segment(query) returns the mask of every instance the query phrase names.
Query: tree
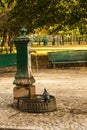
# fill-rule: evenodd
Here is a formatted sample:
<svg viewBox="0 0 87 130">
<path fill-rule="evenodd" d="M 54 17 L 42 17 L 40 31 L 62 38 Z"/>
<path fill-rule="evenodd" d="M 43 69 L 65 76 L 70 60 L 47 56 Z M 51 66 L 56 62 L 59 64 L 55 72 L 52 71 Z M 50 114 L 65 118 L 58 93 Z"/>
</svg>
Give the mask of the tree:
<svg viewBox="0 0 87 130">
<path fill-rule="evenodd" d="M 35 31 L 33 30 L 39 28 L 41 28 L 40 29 L 44 27 L 48 29 L 50 27 L 54 27 L 54 31 L 60 31 L 64 30 L 68 25 L 68 29 L 73 30 L 73 29 L 78 27 L 81 33 L 86 32 L 87 30 L 87 24 L 86 26 L 87 18 L 87 2 L 84 0 L 21 0 L 23 1 L 17 0 L 0 0 L 1 1 L 0 4 L 1 4 L 4 11 L 5 17 L 5 21 L 3 25 L 4 25 L 3 27 L 1 23 L 0 22 L 0 27 L 4 28 L 4 29 L 11 33 L 17 35 L 20 28 L 25 27 L 28 29 L 28 33 Z M 8 8 L 9 7 L 11 8 Z"/>
<path fill-rule="evenodd" d="M 3 39 L 3 43 L 2 44 L 7 46 L 11 39 L 12 34 L 14 31 L 12 33 L 11 22 L 9 20 L 9 15 L 11 10 L 12 10 L 14 3 L 14 1 L 12 0 L 0 0 L 0 35 L 1 35 Z"/>
<path fill-rule="evenodd" d="M 23 1 L 16 0 L 16 5 L 12 13 L 12 18 L 15 18 L 17 24 L 18 23 L 22 25 L 23 27 L 23 25 L 29 27 L 31 31 L 34 28 L 46 26 L 48 27 L 50 26 L 54 26 L 56 24 L 59 29 L 62 25 L 67 25 L 72 26 L 73 29 L 76 25 L 77 27 L 80 21 L 81 23 L 86 21 L 87 11 L 87 2 L 86 2 L 83 0 L 45 0 L 47 1 L 41 0 L 33 0 L 35 1 L 29 0 L 21 0 Z"/>
</svg>

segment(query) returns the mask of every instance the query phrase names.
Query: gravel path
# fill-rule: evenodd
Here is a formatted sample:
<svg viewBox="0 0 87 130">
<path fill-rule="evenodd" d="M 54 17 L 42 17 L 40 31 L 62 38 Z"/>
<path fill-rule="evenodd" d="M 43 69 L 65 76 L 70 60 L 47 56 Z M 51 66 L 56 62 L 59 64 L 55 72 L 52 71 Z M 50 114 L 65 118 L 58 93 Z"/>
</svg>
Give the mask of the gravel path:
<svg viewBox="0 0 87 130">
<path fill-rule="evenodd" d="M 45 88 L 46 88 L 48 92 L 52 95 L 56 97 L 57 107 L 57 111 L 46 113 L 38 113 L 40 114 L 35 113 L 31 113 L 21 112 L 15 109 L 11 108 L 11 105 L 13 101 L 13 90 L 14 86 L 13 84 L 15 72 L 11 73 L 0 73 L 0 127 L 2 128 L 6 127 L 9 128 L 24 128 L 25 130 L 29 129 L 30 130 L 87 130 L 87 68 L 69 68 L 65 69 L 49 69 L 39 70 L 37 73 L 34 69 L 33 72 L 35 74 L 33 74 L 36 80 L 35 84 L 36 88 L 36 93 L 38 94 L 42 94 L 44 89 Z"/>
</svg>

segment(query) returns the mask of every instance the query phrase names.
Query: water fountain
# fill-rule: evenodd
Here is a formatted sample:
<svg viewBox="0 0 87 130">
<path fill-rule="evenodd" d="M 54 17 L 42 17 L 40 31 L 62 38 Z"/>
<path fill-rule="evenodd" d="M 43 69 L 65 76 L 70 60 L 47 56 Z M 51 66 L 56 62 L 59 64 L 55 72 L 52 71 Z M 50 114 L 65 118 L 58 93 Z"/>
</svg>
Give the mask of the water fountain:
<svg viewBox="0 0 87 130">
<path fill-rule="evenodd" d="M 21 111 L 35 113 L 40 113 L 53 111 L 57 109 L 56 105 L 56 101 L 55 97 L 49 94 L 45 88 L 43 94 L 36 94 L 35 85 L 33 85 L 35 82 L 35 80 L 32 74 L 30 61 L 31 61 L 30 55 L 29 51 L 30 53 L 30 44 L 31 40 L 26 34 L 27 30 L 24 28 L 22 28 L 21 31 L 21 36 L 18 37 L 13 40 L 14 43 L 16 47 L 17 51 L 17 71 L 15 77 L 15 79 L 13 83 L 16 85 L 13 90 L 13 96 L 14 100 L 13 103 L 16 108 Z"/>
</svg>

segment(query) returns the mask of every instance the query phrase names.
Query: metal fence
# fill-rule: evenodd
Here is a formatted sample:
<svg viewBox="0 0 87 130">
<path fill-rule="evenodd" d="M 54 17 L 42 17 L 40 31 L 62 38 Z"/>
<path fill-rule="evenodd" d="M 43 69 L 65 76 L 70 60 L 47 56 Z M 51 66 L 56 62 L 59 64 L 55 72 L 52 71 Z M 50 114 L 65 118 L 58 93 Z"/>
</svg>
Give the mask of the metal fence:
<svg viewBox="0 0 87 130">
<path fill-rule="evenodd" d="M 10 67 L 18 65 L 17 64 L 17 57 L 16 59 L 17 55 L 15 54 L 0 54 L 0 68 Z"/>
</svg>

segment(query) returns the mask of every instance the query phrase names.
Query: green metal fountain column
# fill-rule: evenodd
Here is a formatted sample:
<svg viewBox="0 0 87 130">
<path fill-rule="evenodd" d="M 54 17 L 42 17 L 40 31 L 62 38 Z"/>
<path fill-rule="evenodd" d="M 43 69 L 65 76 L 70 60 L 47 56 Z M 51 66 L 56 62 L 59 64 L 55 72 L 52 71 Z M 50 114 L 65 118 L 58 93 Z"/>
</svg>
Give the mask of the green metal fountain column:
<svg viewBox="0 0 87 130">
<path fill-rule="evenodd" d="M 14 84 L 16 85 L 13 90 L 14 104 L 17 106 L 19 99 L 19 98 L 23 97 L 27 97 L 31 99 L 32 98 L 35 96 L 35 87 L 36 86 L 32 85 L 35 81 L 33 76 L 31 75 L 29 61 L 31 60 L 29 56 L 30 55 L 29 50 L 29 43 L 30 39 L 29 38 L 26 34 L 27 30 L 24 28 L 22 28 L 21 31 L 21 36 L 18 37 L 13 40 L 14 43 L 16 47 L 17 51 L 17 71 L 15 77 L 15 79 L 13 83 Z"/>
<path fill-rule="evenodd" d="M 28 56 L 28 52 L 29 54 L 28 49 L 28 45 L 30 40 L 29 39 L 26 35 L 26 31 L 28 31 L 24 28 L 22 28 L 21 31 L 21 36 L 18 37 L 14 39 L 14 42 L 16 46 L 17 52 L 17 72 L 15 78 L 14 84 L 19 85 L 24 85 L 29 86 L 27 85 L 31 84 L 30 79 L 31 76 L 29 70 L 29 63 L 28 58 L 29 60 Z"/>
</svg>

